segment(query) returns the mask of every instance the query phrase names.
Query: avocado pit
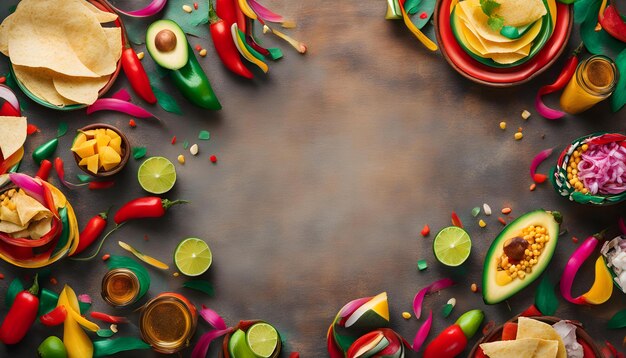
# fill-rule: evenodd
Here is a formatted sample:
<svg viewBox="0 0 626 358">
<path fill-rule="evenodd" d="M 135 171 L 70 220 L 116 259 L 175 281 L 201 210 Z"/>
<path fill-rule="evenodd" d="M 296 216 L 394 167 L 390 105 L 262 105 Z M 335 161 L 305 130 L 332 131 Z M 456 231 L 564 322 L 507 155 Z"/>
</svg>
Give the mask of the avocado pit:
<svg viewBox="0 0 626 358">
<path fill-rule="evenodd" d="M 163 52 L 169 52 L 175 49 L 177 42 L 177 38 L 173 31 L 168 29 L 164 29 L 159 31 L 155 37 L 155 45 L 158 51 Z"/>
<path fill-rule="evenodd" d="M 525 251 L 529 247 L 529 242 L 523 238 L 518 236 L 508 239 L 504 244 L 503 250 L 505 254 L 511 259 L 517 261 L 524 259 Z"/>
</svg>

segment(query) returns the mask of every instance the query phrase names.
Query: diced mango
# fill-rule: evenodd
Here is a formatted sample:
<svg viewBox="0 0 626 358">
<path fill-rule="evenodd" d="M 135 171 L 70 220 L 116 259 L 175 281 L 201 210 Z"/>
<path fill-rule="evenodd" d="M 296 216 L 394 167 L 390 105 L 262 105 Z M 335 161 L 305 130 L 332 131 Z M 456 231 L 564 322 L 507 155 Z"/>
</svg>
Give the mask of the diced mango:
<svg viewBox="0 0 626 358">
<path fill-rule="evenodd" d="M 78 133 L 75 138 L 71 149 L 80 147 L 81 145 L 87 141 L 87 136 L 83 133 Z"/>
<path fill-rule="evenodd" d="M 83 158 L 79 161 L 78 165 L 81 166 L 87 166 L 88 162 L 88 158 Z"/>
<path fill-rule="evenodd" d="M 80 147 L 76 148 L 72 148 L 71 150 L 75 152 L 79 157 L 83 158 L 90 157 L 97 153 L 96 151 L 96 147 L 97 143 L 95 139 L 91 139 L 84 142 Z"/>
<path fill-rule="evenodd" d="M 106 129 L 105 131 L 108 136 L 112 139 L 120 137 L 118 133 L 111 129 Z"/>
<path fill-rule="evenodd" d="M 98 153 L 87 158 L 87 169 L 91 172 L 95 174 L 99 173 L 98 172 L 99 166 L 99 157 Z"/>
<path fill-rule="evenodd" d="M 95 138 L 96 130 L 94 129 L 81 132 L 87 136 L 87 139 L 92 139 L 94 136 Z"/>
<path fill-rule="evenodd" d="M 111 139 L 108 135 L 99 133 L 97 135 L 96 133 L 95 139 L 97 143 L 97 146 L 98 148 L 103 147 L 108 145 Z"/>
<path fill-rule="evenodd" d="M 119 154 L 120 155 L 122 154 L 121 147 L 121 137 L 117 136 L 119 137 L 113 138 L 113 136 L 111 140 L 108 145 L 108 146 L 115 150 L 115 152 Z"/>
<path fill-rule="evenodd" d="M 108 171 L 112 169 L 116 166 L 120 164 L 121 160 L 120 156 L 113 148 L 109 147 L 100 147 L 101 152 L 99 153 L 100 159 L 100 163 L 103 168 Z"/>
<path fill-rule="evenodd" d="M 506 271 L 503 271 L 499 270 L 497 271 L 496 272 L 496 283 L 501 286 L 504 286 L 511 282 L 513 280 Z"/>
</svg>

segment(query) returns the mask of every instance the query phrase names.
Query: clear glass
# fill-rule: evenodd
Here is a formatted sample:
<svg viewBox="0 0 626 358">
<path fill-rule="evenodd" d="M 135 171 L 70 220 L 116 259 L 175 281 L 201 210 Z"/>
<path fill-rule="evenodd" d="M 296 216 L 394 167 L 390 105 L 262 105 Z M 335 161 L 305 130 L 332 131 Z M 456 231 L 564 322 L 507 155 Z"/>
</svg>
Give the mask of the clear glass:
<svg viewBox="0 0 626 358">
<path fill-rule="evenodd" d="M 123 307 L 135 302 L 138 297 L 140 289 L 140 283 L 138 278 L 134 272 L 125 268 L 117 268 L 109 271 L 103 278 L 101 295 L 106 302 L 116 307 Z"/>
<path fill-rule="evenodd" d="M 197 312 L 194 306 L 184 297 L 175 293 L 163 293 L 158 296 L 147 303 L 142 309 L 139 326 L 143 340 L 152 346 L 154 350 L 161 353 L 170 354 L 174 353 L 188 346 L 195 332 L 197 321 Z"/>
<path fill-rule="evenodd" d="M 580 113 L 590 108 L 610 96 L 615 88 L 618 81 L 619 75 L 614 63 L 610 58 L 600 55 L 594 55 L 579 64 L 575 74 L 569 82 L 561 96 L 560 101 L 561 108 L 567 113 L 574 114 Z"/>
</svg>

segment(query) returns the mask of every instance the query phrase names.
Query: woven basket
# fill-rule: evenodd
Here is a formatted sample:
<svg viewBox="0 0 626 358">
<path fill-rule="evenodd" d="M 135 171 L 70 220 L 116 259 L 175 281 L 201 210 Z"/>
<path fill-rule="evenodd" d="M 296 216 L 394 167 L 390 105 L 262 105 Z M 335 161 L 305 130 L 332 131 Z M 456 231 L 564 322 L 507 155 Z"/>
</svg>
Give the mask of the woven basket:
<svg viewBox="0 0 626 358">
<path fill-rule="evenodd" d="M 556 166 L 552 168 L 550 179 L 556 191 L 562 196 L 566 197 L 570 200 L 581 204 L 585 204 L 601 206 L 619 203 L 626 200 L 626 191 L 619 194 L 609 195 L 595 194 L 597 195 L 585 194 L 576 190 L 570 184 L 567 178 L 567 167 L 571 156 L 576 149 L 584 144 L 601 137 L 611 135 L 622 136 L 618 133 L 611 133 L 602 132 L 595 133 L 581 137 L 572 142 L 561 154 L 557 162 Z"/>
</svg>

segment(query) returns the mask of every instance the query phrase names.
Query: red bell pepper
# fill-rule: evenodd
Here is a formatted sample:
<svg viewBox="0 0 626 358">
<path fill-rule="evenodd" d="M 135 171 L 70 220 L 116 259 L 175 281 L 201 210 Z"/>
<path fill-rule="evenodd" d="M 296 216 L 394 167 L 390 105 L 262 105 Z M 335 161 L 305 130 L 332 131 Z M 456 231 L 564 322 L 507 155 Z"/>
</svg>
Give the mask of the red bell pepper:
<svg viewBox="0 0 626 358">
<path fill-rule="evenodd" d="M 27 290 L 20 292 L 15 298 L 13 304 L 10 309 L 0 327 L 0 341 L 6 344 L 15 344 L 21 341 L 25 336 L 27 332 L 36 319 L 39 306 L 39 300 L 37 296 L 39 289 L 37 275 L 35 275 L 33 286 Z"/>
<path fill-rule="evenodd" d="M 617 39 L 623 42 L 626 42 L 626 23 L 623 19 L 615 5 L 613 3 L 606 7 L 603 13 L 599 13 L 599 22 L 603 29 L 612 36 Z"/>
<path fill-rule="evenodd" d="M 46 314 L 42 315 L 39 319 L 42 324 L 46 326 L 57 326 L 65 322 L 67 315 L 67 311 L 64 305 L 59 305 L 51 311 Z"/>
</svg>

